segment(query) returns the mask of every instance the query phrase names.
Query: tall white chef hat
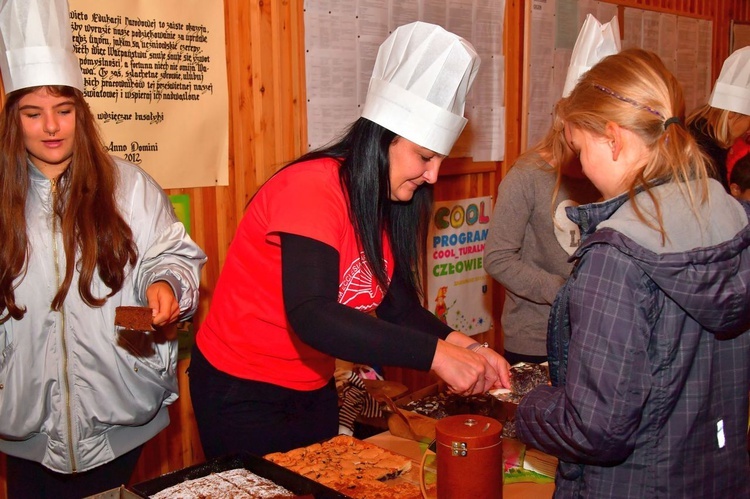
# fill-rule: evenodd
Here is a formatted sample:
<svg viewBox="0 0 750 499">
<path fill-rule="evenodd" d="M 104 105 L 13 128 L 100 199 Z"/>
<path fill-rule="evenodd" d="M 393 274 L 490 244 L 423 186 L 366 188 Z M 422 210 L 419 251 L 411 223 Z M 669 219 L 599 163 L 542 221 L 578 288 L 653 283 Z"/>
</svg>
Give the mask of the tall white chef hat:
<svg viewBox="0 0 750 499">
<path fill-rule="evenodd" d="M 621 41 L 617 16 L 613 17 L 608 23 L 602 24 L 591 14 L 587 14 L 574 46 L 563 90 L 562 96 L 567 97 L 573 89 L 582 75 L 606 56 L 618 53 L 621 49 Z"/>
<path fill-rule="evenodd" d="M 467 122 L 463 115 L 466 98 L 479 67 L 480 60 L 472 45 L 462 38 L 436 25 L 420 22 L 416 22 L 398 27 L 381 45 L 378 52 L 362 116 L 413 142 L 442 155 L 448 155 Z"/>
<path fill-rule="evenodd" d="M 77 56 L 74 53 L 67 0 L 0 0 L 0 68 L 6 93 L 29 87 L 48 85 L 66 85 L 84 91 L 84 83 Z"/>
<path fill-rule="evenodd" d="M 750 115 L 750 47 L 744 47 L 734 51 L 725 61 L 719 76 L 714 86 L 709 102 L 712 107 L 733 111 L 746 115 Z"/>
</svg>

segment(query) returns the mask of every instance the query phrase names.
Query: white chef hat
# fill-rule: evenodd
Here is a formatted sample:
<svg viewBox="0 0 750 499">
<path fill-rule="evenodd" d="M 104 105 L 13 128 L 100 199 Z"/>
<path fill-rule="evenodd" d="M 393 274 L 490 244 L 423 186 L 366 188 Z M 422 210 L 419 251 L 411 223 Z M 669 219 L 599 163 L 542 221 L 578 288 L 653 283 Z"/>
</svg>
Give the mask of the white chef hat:
<svg viewBox="0 0 750 499">
<path fill-rule="evenodd" d="M 609 22 L 602 25 L 593 15 L 587 14 L 574 46 L 563 90 L 562 96 L 567 97 L 576 85 L 580 77 L 606 56 L 618 53 L 621 49 L 620 32 L 616 15 Z"/>
<path fill-rule="evenodd" d="M 442 155 L 448 155 L 467 122 L 463 115 L 466 96 L 478 71 L 480 60 L 472 45 L 462 38 L 436 25 L 420 22 L 414 22 L 397 28 L 381 45 L 378 52 L 362 116 L 413 142 Z"/>
<path fill-rule="evenodd" d="M 49 85 L 66 85 L 84 91 L 84 83 L 77 56 L 74 53 L 67 0 L 0 0 L 0 69 L 6 93 L 29 87 Z"/>
<path fill-rule="evenodd" d="M 750 115 L 750 46 L 735 50 L 724 62 L 722 69 L 713 89 L 709 102 L 712 107 L 718 108 L 743 114 Z"/>
</svg>

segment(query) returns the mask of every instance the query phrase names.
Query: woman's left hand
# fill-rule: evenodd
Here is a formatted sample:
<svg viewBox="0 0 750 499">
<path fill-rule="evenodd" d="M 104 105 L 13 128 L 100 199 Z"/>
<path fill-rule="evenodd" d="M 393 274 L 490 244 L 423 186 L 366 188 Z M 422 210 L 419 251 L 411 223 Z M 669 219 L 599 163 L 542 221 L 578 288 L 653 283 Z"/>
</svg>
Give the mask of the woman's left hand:
<svg viewBox="0 0 750 499">
<path fill-rule="evenodd" d="M 510 365 L 504 357 L 492 349 L 490 348 L 481 348 L 474 350 L 484 357 L 487 361 L 495 370 L 499 376 L 498 380 L 492 388 L 503 388 L 510 389 Z"/>
<path fill-rule="evenodd" d="M 498 377 L 496 379 L 488 380 L 493 382 L 492 386 L 486 388 L 487 390 L 495 388 L 505 388 L 510 389 L 510 365 L 504 357 L 492 349 L 482 347 L 473 350 L 484 358 L 487 362 L 494 370 Z M 466 348 L 477 341 L 473 338 L 459 331 L 452 331 L 445 340 L 450 344 Z"/>
<path fill-rule="evenodd" d="M 163 326 L 176 322 L 180 314 L 179 304 L 170 285 L 164 281 L 156 281 L 147 288 L 146 295 L 148 307 L 152 309 L 153 318 L 151 323 L 157 327 Z"/>
</svg>

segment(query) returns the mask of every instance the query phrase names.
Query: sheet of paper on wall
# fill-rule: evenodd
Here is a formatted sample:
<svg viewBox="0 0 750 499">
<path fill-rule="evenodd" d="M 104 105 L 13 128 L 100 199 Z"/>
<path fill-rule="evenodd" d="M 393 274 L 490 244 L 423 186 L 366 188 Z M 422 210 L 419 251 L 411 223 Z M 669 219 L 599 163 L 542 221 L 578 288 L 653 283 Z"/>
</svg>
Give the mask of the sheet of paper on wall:
<svg viewBox="0 0 750 499">
<path fill-rule="evenodd" d="M 533 0 L 531 4 L 530 31 L 526 35 L 534 43 L 529 43 L 528 62 L 528 80 L 526 110 L 526 139 L 523 148 L 529 147 L 539 141 L 545 134 L 552 123 L 551 113 L 562 89 L 562 82 L 558 85 L 560 89 L 556 92 L 550 82 L 554 82 L 556 15 L 555 3 L 542 0 Z M 567 71 L 567 63 L 564 70 Z"/>
<path fill-rule="evenodd" d="M 690 17 L 631 8 L 623 8 L 623 48 L 639 47 L 656 52 L 670 69 L 682 86 L 685 100 L 686 114 L 706 103 L 712 87 L 711 73 L 712 55 L 712 21 Z"/>
<path fill-rule="evenodd" d="M 356 35 L 356 23 L 351 21 L 356 17 L 354 2 L 345 3 L 340 1 L 326 2 L 306 1 L 305 6 L 305 58 L 307 101 L 307 121 L 308 149 L 315 149 L 325 145 L 335 137 L 340 136 L 344 127 L 358 118 L 360 111 L 357 100 L 356 90 L 358 82 L 357 55 L 354 42 Z"/>
<path fill-rule="evenodd" d="M 439 25 L 471 42 L 482 60 L 479 77 L 467 99 L 465 112 L 470 122 L 450 153 L 454 157 L 473 157 L 475 161 L 504 160 L 505 124 L 504 92 L 502 88 L 505 71 L 502 45 L 505 1 L 455 0 L 434 0 L 418 2 L 403 2 L 347 0 L 329 0 L 325 2 L 305 1 L 306 80 L 308 99 L 308 141 L 310 149 L 321 147 L 340 135 L 343 130 L 360 116 L 365 99 L 378 47 L 396 27 L 416 21 L 422 21 Z M 483 88 L 483 82 L 488 82 L 489 87 Z"/>
<path fill-rule="evenodd" d="M 99 123 L 110 153 L 139 165 L 165 189 L 228 185 L 228 152 L 229 126 L 223 0 L 190 1 L 178 0 L 162 0 L 155 2 L 124 0 L 69 0 L 74 45 L 84 75 L 85 95 Z"/>
<path fill-rule="evenodd" d="M 602 21 L 611 19 L 616 13 L 619 17 L 618 7 L 615 3 L 579 0 L 574 2 L 548 2 L 544 0 L 532 0 L 530 4 L 530 26 L 525 36 L 529 40 L 528 62 L 528 81 L 526 91 L 525 140 L 522 147 L 531 147 L 543 137 L 551 124 L 552 111 L 556 102 L 561 96 L 572 48 L 569 37 L 571 31 L 577 33 L 578 29 L 571 30 L 572 23 L 577 23 L 580 28 L 587 14 L 591 13 Z M 711 65 L 712 21 L 650 10 L 624 7 L 622 11 L 621 33 L 622 49 L 637 47 L 655 52 L 662 58 L 683 86 L 687 113 L 705 103 L 711 91 Z"/>
</svg>

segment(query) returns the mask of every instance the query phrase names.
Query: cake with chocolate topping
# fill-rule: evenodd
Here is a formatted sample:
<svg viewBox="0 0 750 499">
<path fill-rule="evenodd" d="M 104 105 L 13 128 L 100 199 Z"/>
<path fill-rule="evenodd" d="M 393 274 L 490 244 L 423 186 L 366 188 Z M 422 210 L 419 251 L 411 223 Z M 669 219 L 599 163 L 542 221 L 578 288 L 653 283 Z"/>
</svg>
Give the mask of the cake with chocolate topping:
<svg viewBox="0 0 750 499">
<path fill-rule="evenodd" d="M 512 366 L 510 370 L 511 391 L 515 396 L 522 397 L 538 385 L 549 384 L 549 376 L 546 367 L 539 364 L 521 362 Z"/>
<path fill-rule="evenodd" d="M 404 405 L 404 409 L 412 411 L 434 419 L 441 419 L 448 416 L 463 414 L 475 414 L 493 417 L 497 417 L 496 413 L 500 407 L 495 398 L 486 394 L 480 394 L 467 396 L 442 392 L 435 395 L 428 396 L 417 400 L 411 401 Z"/>
</svg>

